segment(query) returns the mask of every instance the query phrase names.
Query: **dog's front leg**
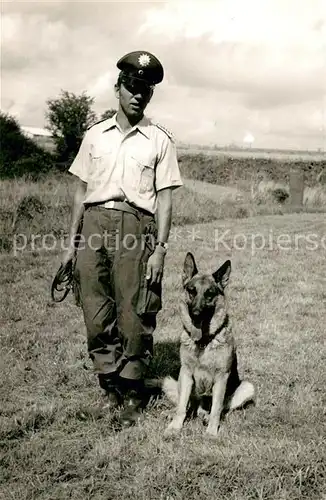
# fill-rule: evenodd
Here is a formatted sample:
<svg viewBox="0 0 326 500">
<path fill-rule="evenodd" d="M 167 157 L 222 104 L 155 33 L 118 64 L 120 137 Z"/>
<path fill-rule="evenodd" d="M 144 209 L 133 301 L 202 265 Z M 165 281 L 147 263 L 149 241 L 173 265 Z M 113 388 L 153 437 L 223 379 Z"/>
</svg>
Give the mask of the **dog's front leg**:
<svg viewBox="0 0 326 500">
<path fill-rule="evenodd" d="M 186 367 L 182 366 L 180 370 L 179 379 L 179 396 L 177 410 L 175 415 L 173 419 L 166 429 L 165 434 L 167 436 L 177 431 L 181 430 L 186 416 L 187 408 L 191 393 L 193 382 L 192 374 Z"/>
<path fill-rule="evenodd" d="M 212 403 L 207 430 L 206 431 L 207 435 L 211 437 L 215 437 L 217 436 L 221 413 L 222 411 L 228 377 L 230 373 L 221 373 L 216 376 L 214 383 L 212 394 Z"/>
</svg>

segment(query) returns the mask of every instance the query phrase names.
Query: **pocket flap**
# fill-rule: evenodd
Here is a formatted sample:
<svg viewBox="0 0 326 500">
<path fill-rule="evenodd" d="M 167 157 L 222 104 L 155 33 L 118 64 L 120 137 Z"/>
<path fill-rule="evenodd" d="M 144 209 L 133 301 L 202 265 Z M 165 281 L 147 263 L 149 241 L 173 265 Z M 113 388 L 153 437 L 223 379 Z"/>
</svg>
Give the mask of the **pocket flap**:
<svg viewBox="0 0 326 500">
<path fill-rule="evenodd" d="M 143 263 L 142 270 L 139 294 L 136 309 L 137 314 L 141 316 L 145 314 L 156 314 L 161 310 L 162 306 L 162 282 L 157 283 L 150 285 L 146 278 L 146 273 L 147 267 L 146 263 Z"/>
<path fill-rule="evenodd" d="M 134 162 L 135 161 L 138 164 L 143 167 L 148 167 L 146 168 L 154 169 L 154 162 L 152 158 L 148 155 L 132 154 L 130 156 Z"/>
<path fill-rule="evenodd" d="M 91 153 L 91 157 L 94 159 L 99 159 L 106 156 L 111 154 L 112 152 L 112 145 L 102 144 L 100 143 L 95 146 L 93 146 Z"/>
</svg>

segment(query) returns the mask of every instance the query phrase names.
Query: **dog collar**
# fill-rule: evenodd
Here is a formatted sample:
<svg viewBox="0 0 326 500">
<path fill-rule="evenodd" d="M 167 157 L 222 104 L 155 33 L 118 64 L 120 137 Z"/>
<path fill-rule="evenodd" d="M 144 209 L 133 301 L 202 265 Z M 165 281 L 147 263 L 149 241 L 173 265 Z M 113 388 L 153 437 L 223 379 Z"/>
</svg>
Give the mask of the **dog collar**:
<svg viewBox="0 0 326 500">
<path fill-rule="evenodd" d="M 211 342 L 214 340 L 218 342 L 219 343 L 224 343 L 219 339 L 217 338 L 220 333 L 229 326 L 229 316 L 227 313 L 223 322 L 214 333 L 210 334 L 206 336 L 202 336 L 198 341 L 195 341 L 196 345 L 201 348 L 206 346 Z"/>
</svg>

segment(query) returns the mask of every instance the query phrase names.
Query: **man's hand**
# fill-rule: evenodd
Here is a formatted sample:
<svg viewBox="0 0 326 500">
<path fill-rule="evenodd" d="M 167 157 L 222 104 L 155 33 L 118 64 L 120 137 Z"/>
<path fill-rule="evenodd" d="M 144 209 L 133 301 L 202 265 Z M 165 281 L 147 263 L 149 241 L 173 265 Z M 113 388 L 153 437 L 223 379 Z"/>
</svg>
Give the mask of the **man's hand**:
<svg viewBox="0 0 326 500">
<path fill-rule="evenodd" d="M 148 260 L 147 267 L 146 279 L 150 281 L 150 284 L 154 283 L 158 283 L 161 281 L 163 274 L 165 251 L 166 250 L 160 247 L 156 247 L 154 253 L 150 256 Z"/>
<path fill-rule="evenodd" d="M 69 234 L 68 247 L 65 251 L 61 263 L 64 268 L 68 263 L 72 261 L 76 254 L 77 249 L 75 240 L 79 233 L 81 223 L 84 210 L 84 205 L 83 203 L 88 184 L 80 180 L 79 179 L 74 196 L 71 217 Z"/>
<path fill-rule="evenodd" d="M 76 251 L 76 249 L 71 247 L 67 249 L 63 255 L 62 259 L 61 260 L 62 266 L 64 267 L 71 261 L 72 261 L 75 255 Z"/>
<path fill-rule="evenodd" d="M 55 276 L 52 282 L 51 289 L 51 294 L 53 301 L 58 302 L 63 301 L 68 294 L 70 289 L 72 285 L 73 277 L 73 265 L 74 249 L 68 249 L 63 256 L 60 267 L 57 271 Z"/>
</svg>

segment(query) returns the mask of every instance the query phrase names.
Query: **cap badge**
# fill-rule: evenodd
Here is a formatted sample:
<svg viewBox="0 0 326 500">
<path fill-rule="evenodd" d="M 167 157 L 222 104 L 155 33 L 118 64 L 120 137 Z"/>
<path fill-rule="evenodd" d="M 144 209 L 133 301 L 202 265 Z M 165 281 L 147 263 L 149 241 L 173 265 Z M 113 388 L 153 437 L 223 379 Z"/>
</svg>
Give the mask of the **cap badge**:
<svg viewBox="0 0 326 500">
<path fill-rule="evenodd" d="M 138 61 L 140 65 L 140 66 L 144 67 L 149 65 L 150 61 L 150 57 L 146 54 L 142 54 L 138 57 Z"/>
</svg>

